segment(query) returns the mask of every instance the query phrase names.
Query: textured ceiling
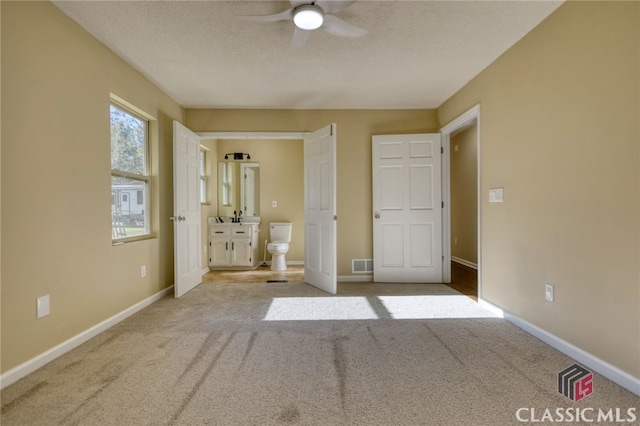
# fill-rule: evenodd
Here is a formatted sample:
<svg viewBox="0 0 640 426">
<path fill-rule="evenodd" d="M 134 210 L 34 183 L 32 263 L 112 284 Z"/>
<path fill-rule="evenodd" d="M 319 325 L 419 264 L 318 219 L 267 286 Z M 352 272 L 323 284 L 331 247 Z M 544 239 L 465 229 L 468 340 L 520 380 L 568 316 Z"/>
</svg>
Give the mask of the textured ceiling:
<svg viewBox="0 0 640 426">
<path fill-rule="evenodd" d="M 313 108 L 330 109 L 434 108 L 439 106 L 558 7 L 561 1 L 379 1 L 361 0 L 335 15 L 370 32 L 363 38 L 338 38 L 321 31 L 315 31 L 302 49 L 294 49 L 290 43 L 294 28 L 292 22 L 251 22 L 238 17 L 244 15 L 259 15 L 279 12 L 291 7 L 287 1 L 53 1 L 58 7 L 186 108 Z"/>
</svg>

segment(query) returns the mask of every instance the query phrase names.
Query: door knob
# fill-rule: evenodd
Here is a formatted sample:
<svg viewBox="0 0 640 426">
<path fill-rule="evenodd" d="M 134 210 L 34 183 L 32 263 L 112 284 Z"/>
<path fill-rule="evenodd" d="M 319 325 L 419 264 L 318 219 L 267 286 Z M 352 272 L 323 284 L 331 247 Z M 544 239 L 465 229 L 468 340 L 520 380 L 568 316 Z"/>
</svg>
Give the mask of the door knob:
<svg viewBox="0 0 640 426">
<path fill-rule="evenodd" d="M 379 219 L 380 217 L 380 215 L 377 211 L 374 216 L 376 218 L 374 219 Z"/>
</svg>

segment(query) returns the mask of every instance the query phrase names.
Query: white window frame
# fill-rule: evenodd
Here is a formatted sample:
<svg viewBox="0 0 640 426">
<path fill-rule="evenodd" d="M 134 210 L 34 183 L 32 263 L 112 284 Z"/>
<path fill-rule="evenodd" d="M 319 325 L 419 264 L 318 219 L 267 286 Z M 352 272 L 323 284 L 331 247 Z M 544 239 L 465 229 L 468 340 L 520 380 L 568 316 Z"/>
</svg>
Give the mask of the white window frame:
<svg viewBox="0 0 640 426">
<path fill-rule="evenodd" d="M 229 172 L 228 168 L 228 164 L 225 162 L 221 162 L 220 165 L 220 177 L 219 177 L 221 185 L 220 186 L 221 191 L 220 202 L 221 205 L 226 207 L 231 206 L 231 197 L 232 177 Z"/>
<path fill-rule="evenodd" d="M 113 213 L 113 205 L 112 208 L 112 242 L 118 244 L 130 241 L 134 241 L 151 237 L 151 183 L 150 136 L 150 117 L 127 104 L 114 96 L 112 96 L 109 111 L 114 107 L 139 120 L 144 123 L 144 145 L 145 149 L 144 174 L 139 174 L 111 168 L 111 178 L 118 177 L 126 178 L 143 182 L 144 192 L 143 214 L 144 228 L 143 232 L 132 235 L 126 235 L 125 227 L 116 225 L 116 220 Z M 137 201 L 137 193 L 128 194 L 128 200 L 132 200 L 134 194 Z M 111 191 L 113 197 L 113 184 L 111 184 Z"/>
<path fill-rule="evenodd" d="M 201 204 L 208 204 L 208 188 L 207 181 L 208 179 L 206 163 L 207 155 L 207 150 L 201 146 L 200 151 L 200 156 L 199 160 L 200 164 L 199 166 L 200 172 L 200 200 Z"/>
</svg>

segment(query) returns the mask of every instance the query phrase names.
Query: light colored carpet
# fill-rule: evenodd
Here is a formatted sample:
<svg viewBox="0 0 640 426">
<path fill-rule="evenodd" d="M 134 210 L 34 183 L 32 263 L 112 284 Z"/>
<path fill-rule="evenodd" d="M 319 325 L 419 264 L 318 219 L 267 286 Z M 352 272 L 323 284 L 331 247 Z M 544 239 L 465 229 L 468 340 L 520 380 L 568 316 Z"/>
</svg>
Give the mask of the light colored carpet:
<svg viewBox="0 0 640 426">
<path fill-rule="evenodd" d="M 500 318 L 396 319 L 421 317 L 437 308 L 432 303 L 459 295 L 445 285 L 340 284 L 340 294 L 335 298 L 302 283 L 283 284 L 202 284 L 179 300 L 165 298 L 2 391 L 1 425 L 266 425 L 289 424 L 318 425 L 489 425 L 518 424 L 514 414 L 519 407 L 553 408 L 562 407 L 639 407 L 639 398 L 595 373 L 593 394 L 576 403 L 557 393 L 557 373 L 575 362 Z M 332 298 L 345 304 L 341 309 L 365 312 L 366 319 L 335 320 L 331 319 L 270 318 L 273 306 L 292 298 L 313 305 L 317 316 Z M 398 297 L 419 296 L 403 305 Z M 350 305 L 349 298 L 359 299 L 357 310 Z"/>
</svg>

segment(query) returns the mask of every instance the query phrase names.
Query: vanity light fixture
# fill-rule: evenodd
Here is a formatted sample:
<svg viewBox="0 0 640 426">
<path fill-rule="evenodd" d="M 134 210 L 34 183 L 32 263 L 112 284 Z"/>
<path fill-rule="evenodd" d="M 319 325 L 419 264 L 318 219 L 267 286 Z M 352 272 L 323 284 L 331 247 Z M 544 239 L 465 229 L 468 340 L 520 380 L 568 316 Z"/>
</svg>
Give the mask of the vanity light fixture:
<svg viewBox="0 0 640 426">
<path fill-rule="evenodd" d="M 230 155 L 234 156 L 233 157 L 233 160 L 243 160 L 245 155 L 247 159 L 251 159 L 250 154 L 248 153 L 239 153 L 235 152 L 237 153 L 229 153 L 225 154 L 224 159 L 227 160 L 228 160 Z"/>
</svg>

